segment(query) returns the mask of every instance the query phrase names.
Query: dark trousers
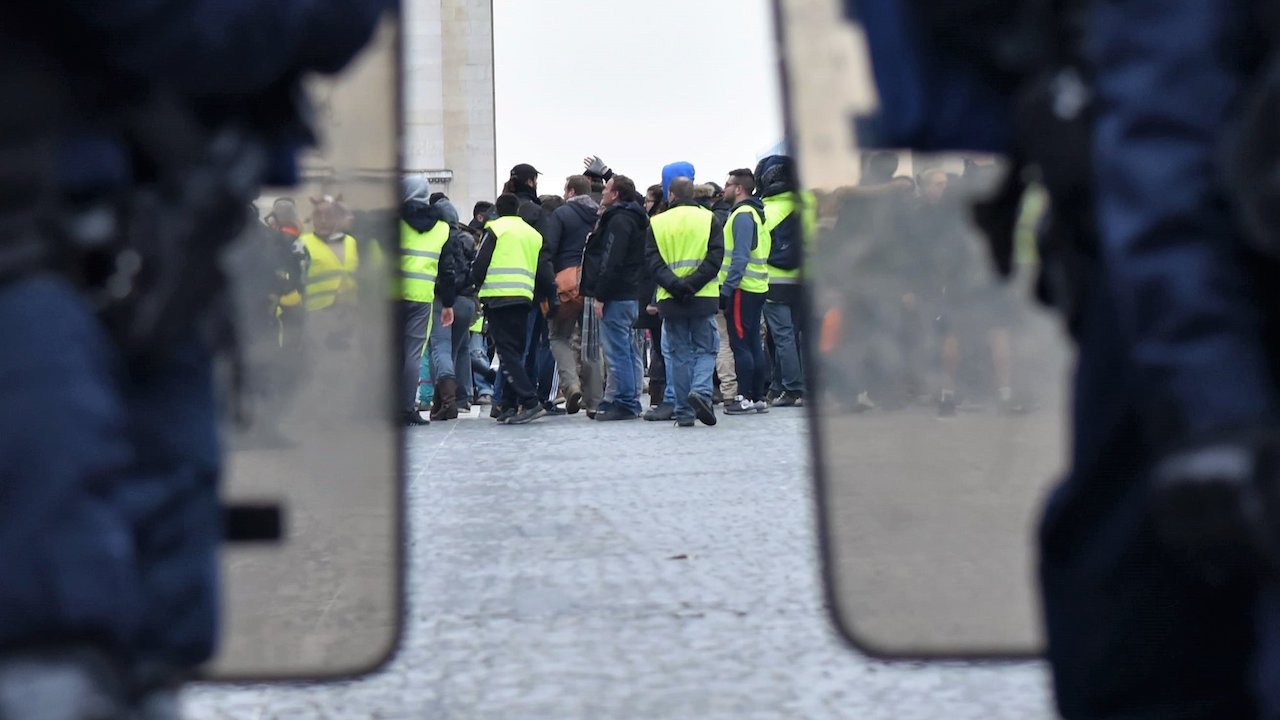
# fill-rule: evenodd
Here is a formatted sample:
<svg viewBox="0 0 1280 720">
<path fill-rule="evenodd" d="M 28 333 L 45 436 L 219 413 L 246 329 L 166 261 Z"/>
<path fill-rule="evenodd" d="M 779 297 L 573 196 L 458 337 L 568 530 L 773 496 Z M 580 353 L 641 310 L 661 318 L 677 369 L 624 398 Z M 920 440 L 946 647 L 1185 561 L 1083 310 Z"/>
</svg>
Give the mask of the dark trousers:
<svg viewBox="0 0 1280 720">
<path fill-rule="evenodd" d="M 210 658 L 214 645 L 218 611 L 217 577 L 221 519 L 217 490 L 220 462 L 210 353 L 194 341 L 142 363 L 125 359 L 77 291 L 63 280 L 37 277 L 0 286 L 0 376 L 6 380 L 0 392 L 0 465 L 4 474 L 0 487 L 0 652 L 41 643 L 95 641 L 129 659 L 188 667 Z"/>
<path fill-rule="evenodd" d="M 486 313 L 499 360 L 502 383 L 500 406 L 504 409 L 530 406 L 539 400 L 525 365 L 529 324 L 530 306 L 521 304 L 486 309 Z"/>
<path fill-rule="evenodd" d="M 746 292 L 738 289 L 730 297 L 725 312 L 730 347 L 733 353 L 738 383 L 738 393 L 748 400 L 757 401 L 765 399 L 770 379 L 770 368 L 765 359 L 760 326 L 766 294 Z"/>
<path fill-rule="evenodd" d="M 651 344 L 649 358 L 649 369 L 648 373 L 650 402 L 652 406 L 666 401 L 668 383 L 666 362 L 662 350 L 662 328 L 660 324 L 651 329 Z M 642 307 L 641 312 L 645 312 Z"/>
</svg>

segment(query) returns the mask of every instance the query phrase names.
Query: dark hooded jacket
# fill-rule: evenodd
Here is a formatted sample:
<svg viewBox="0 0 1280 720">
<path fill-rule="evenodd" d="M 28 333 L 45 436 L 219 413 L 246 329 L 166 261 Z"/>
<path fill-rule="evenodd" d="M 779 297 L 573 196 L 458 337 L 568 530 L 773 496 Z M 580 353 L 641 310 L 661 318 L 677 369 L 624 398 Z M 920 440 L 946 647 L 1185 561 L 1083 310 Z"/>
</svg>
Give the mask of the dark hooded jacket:
<svg viewBox="0 0 1280 720">
<path fill-rule="evenodd" d="M 594 227 L 598 218 L 599 205 L 590 196 L 577 196 L 569 200 L 547 217 L 541 230 L 544 240 L 544 245 L 552 264 L 552 270 L 557 273 L 567 268 L 581 266 L 583 262 L 583 255 L 588 236 Z"/>
<path fill-rule="evenodd" d="M 438 265 L 435 294 L 437 300 L 444 308 L 452 307 L 458 295 L 468 288 L 470 264 L 463 241 L 458 232 L 450 228 L 450 234 L 441 251 Z M 415 199 L 402 204 L 402 218 L 407 225 L 417 232 L 427 232 L 433 229 L 437 223 L 446 222 L 441 216 L 439 208 L 428 204 L 420 200 Z"/>
<path fill-rule="evenodd" d="M 581 294 L 604 302 L 636 299 L 647 279 L 644 256 L 648 218 L 641 204 L 630 200 L 614 203 L 600 218 L 598 228 L 588 238 L 583 258 L 581 285 Z"/>
<path fill-rule="evenodd" d="M 724 257 L 723 226 L 712 217 L 707 253 L 700 265 L 689 276 L 677 277 L 660 254 L 651 225 L 646 235 L 645 259 L 650 273 L 659 286 L 668 290 L 674 297 L 660 301 L 658 307 L 662 317 L 693 317 L 713 315 L 719 311 L 719 297 L 693 297 L 695 293 L 708 283 L 714 281 L 719 273 Z M 687 205 L 699 206 L 695 201 L 676 202 L 672 207 Z"/>
</svg>

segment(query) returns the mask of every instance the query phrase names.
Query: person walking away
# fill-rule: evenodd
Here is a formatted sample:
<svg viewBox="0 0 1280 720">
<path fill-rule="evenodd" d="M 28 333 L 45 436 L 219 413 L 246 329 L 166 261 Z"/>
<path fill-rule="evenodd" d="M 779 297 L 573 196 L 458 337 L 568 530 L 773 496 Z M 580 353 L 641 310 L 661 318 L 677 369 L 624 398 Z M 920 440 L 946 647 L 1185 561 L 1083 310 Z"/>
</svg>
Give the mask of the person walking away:
<svg viewBox="0 0 1280 720">
<path fill-rule="evenodd" d="M 705 425 L 717 424 L 712 400 L 712 376 L 719 342 L 714 317 L 719 308 L 719 274 L 724 254 L 723 230 L 712 213 L 695 202 L 693 180 L 681 177 L 670 182 L 669 196 L 673 204 L 667 212 L 652 218 L 646 244 L 646 262 L 659 287 L 657 294 L 658 305 L 663 321 L 663 348 L 675 402 L 674 416 L 679 427 L 694 425 L 694 416 Z"/>
<path fill-rule="evenodd" d="M 726 401 L 726 413 L 736 415 L 768 412 L 769 405 L 766 401 L 769 372 L 764 356 L 760 327 L 763 310 L 769 286 L 768 260 L 772 239 L 765 225 L 765 212 L 763 202 L 753 196 L 755 185 L 753 173 L 745 168 L 732 171 L 725 185 L 725 197 L 734 205 L 724 230 L 724 243 L 727 259 L 720 272 L 720 296 L 723 309 L 722 322 L 726 327 L 737 370 L 738 390 L 737 396 Z"/>
<path fill-rule="evenodd" d="M 439 213 L 442 223 L 450 229 L 448 264 L 441 267 L 440 274 L 449 273 L 453 276 L 452 283 L 457 292 L 452 299 L 453 323 L 447 324 L 442 321 L 450 308 L 445 302 L 448 298 L 438 294 L 432 309 L 432 322 L 427 343 L 433 387 L 433 394 L 429 418 L 434 421 L 457 419 L 460 411 L 469 410 L 471 389 L 470 328 L 475 319 L 477 307 L 469 280 L 470 267 L 476 255 L 474 241 L 469 234 L 457 229 L 447 218 L 446 199 L 432 202 L 430 207 Z"/>
<path fill-rule="evenodd" d="M 520 199 L 512 193 L 502 193 L 495 203 L 499 217 L 488 224 L 471 272 L 471 284 L 479 288 L 478 293 L 496 345 L 504 387 L 497 420 L 501 424 L 525 424 L 545 415 L 546 411 L 525 368 L 529 319 L 536 293 L 550 291 L 554 284 L 543 249 L 542 236 L 519 216 Z"/>
<path fill-rule="evenodd" d="M 401 225 L 401 316 L 404 333 L 401 414 L 404 424 L 410 426 L 428 425 L 429 420 L 421 416 L 417 409 L 418 388 L 423 354 L 434 307 L 442 309 L 435 322 L 448 328 L 455 321 L 453 306 L 456 302 L 458 265 L 462 262 L 456 239 L 452 238 L 450 225 L 442 219 L 438 209 L 428 202 L 425 179 L 415 177 L 404 179 Z M 433 359 L 431 372 L 436 373 L 436 366 Z M 439 395 L 438 391 L 433 397 L 433 405 Z"/>
<path fill-rule="evenodd" d="M 639 380 L 640 357 L 632 340 L 632 330 L 639 316 L 640 304 L 637 298 L 646 273 L 644 254 L 649 221 L 633 182 L 628 176 L 613 174 L 606 185 L 601 197 L 605 208 L 597 229 L 588 239 L 583 258 L 581 289 L 583 296 L 594 298 L 602 305 L 601 320 L 605 359 L 613 392 L 610 404 L 596 408 L 595 421 L 611 421 L 639 419 L 641 411 Z"/>
<path fill-rule="evenodd" d="M 567 414 L 576 414 L 582 406 L 594 409 L 599 405 L 603 389 L 602 364 L 600 358 L 583 358 L 581 377 L 578 370 L 578 358 L 572 343 L 574 333 L 582 327 L 582 303 L 579 287 L 586 241 L 598 218 L 599 205 L 590 197 L 590 181 L 585 175 L 574 175 L 566 179 L 563 205 L 552 212 L 546 220 L 543 237 L 544 247 L 556 279 L 558 309 L 549 321 L 550 346 L 558 369 L 560 383 L 566 402 Z"/>
<path fill-rule="evenodd" d="M 765 211 L 765 228 L 771 235 L 771 248 L 768 262 L 769 284 L 764 314 L 775 348 L 771 396 L 777 397 L 773 404 L 779 407 L 804 405 L 805 376 L 801 350 L 805 321 L 801 271 L 806 243 L 817 229 L 816 204 L 810 194 L 799 192 L 792 158 L 776 154 L 761 160 L 754 174 Z"/>
</svg>

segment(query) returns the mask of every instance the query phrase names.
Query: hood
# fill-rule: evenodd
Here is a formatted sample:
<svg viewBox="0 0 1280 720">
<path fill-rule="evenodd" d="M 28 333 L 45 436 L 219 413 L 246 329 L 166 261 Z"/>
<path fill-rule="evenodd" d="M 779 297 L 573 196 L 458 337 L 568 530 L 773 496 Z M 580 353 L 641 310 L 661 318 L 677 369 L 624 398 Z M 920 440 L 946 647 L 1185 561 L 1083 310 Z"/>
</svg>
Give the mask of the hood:
<svg viewBox="0 0 1280 720">
<path fill-rule="evenodd" d="M 740 206 L 745 205 L 749 206 L 755 210 L 763 222 L 765 218 L 765 210 L 764 205 L 761 199 L 757 197 L 749 197 L 733 206 L 735 210 Z"/>
<path fill-rule="evenodd" d="M 643 221 L 643 225 L 648 225 L 648 216 L 642 204 L 630 200 L 617 202 L 607 208 L 605 212 L 606 215 L 618 212 L 631 212 L 637 215 L 637 217 Z"/>
<path fill-rule="evenodd" d="M 669 191 L 671 182 L 675 179 L 681 177 L 686 177 L 691 181 L 695 180 L 695 171 L 694 167 L 691 163 L 684 161 L 678 161 L 666 165 L 662 170 L 662 185 L 664 197 L 669 197 Z"/>
<path fill-rule="evenodd" d="M 597 202 L 589 196 L 576 196 L 568 201 L 563 205 L 573 211 L 585 222 L 590 224 L 594 223 L 599 210 L 599 206 Z"/>
<path fill-rule="evenodd" d="M 425 232 L 433 228 L 442 219 L 438 207 L 427 204 L 424 200 L 412 199 L 402 205 L 402 219 L 417 232 Z"/>
<path fill-rule="evenodd" d="M 447 198 L 441 198 L 431 205 L 438 211 L 440 219 L 450 223 L 457 223 L 459 219 L 458 211 L 451 201 Z"/>
<path fill-rule="evenodd" d="M 781 155 L 772 155 L 761 160 L 758 164 L 754 174 L 758 184 L 758 193 L 760 197 L 768 197 L 797 189 L 794 162 L 789 156 Z"/>
</svg>

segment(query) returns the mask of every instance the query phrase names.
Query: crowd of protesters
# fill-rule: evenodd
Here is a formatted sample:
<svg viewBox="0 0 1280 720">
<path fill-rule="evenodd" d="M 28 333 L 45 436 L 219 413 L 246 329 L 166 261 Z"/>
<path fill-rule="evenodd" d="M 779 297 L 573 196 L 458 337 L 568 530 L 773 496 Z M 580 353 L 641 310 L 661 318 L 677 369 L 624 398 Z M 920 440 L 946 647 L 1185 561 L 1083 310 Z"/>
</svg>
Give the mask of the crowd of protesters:
<svg viewBox="0 0 1280 720">
<path fill-rule="evenodd" d="M 942 200 L 967 178 L 928 167 L 913 177 L 897 176 L 894 155 L 874 152 L 866 159 L 862 185 L 836 194 L 800 190 L 791 158 L 775 155 L 725 174 L 724 184 L 696 182 L 694 166 L 678 161 L 662 167 L 660 182 L 643 189 L 596 157 L 585 158 L 583 174 L 566 177 L 558 195 L 539 194 L 540 173 L 529 164 L 516 165 L 495 201 L 477 203 L 465 219 L 443 193 L 431 193 L 425 178 L 405 178 L 399 217 L 400 325 L 404 352 L 399 413 L 406 426 L 455 419 L 481 404 L 499 424 L 524 424 L 548 415 L 583 415 L 596 421 L 644 420 L 715 426 L 718 414 L 755 415 L 808 402 L 808 317 L 820 318 L 813 344 L 838 371 L 828 374 L 833 408 L 856 411 L 899 407 L 923 396 L 944 415 L 954 413 L 961 398 L 962 359 L 975 356 L 974 326 L 984 332 L 992 383 L 1003 410 L 1020 405 L 1012 390 L 1011 321 L 998 294 L 977 314 L 966 311 L 973 258 Z M 309 233 L 291 200 L 278 201 L 264 222 L 280 237 L 275 311 L 281 346 L 296 345 L 303 316 L 336 316 L 351 302 L 362 255 L 384 265 L 395 250 L 393 242 L 358 243 L 352 233 L 358 220 L 333 196 L 313 201 Z M 858 291 L 819 296 L 817 312 L 808 312 L 800 268 L 813 243 L 824 253 L 824 239 L 841 238 L 842 247 L 863 246 L 852 269 L 835 259 L 809 271 L 856 274 Z M 888 241 L 877 228 L 898 228 Z M 941 378 L 926 382 L 925 368 Z"/>
</svg>

